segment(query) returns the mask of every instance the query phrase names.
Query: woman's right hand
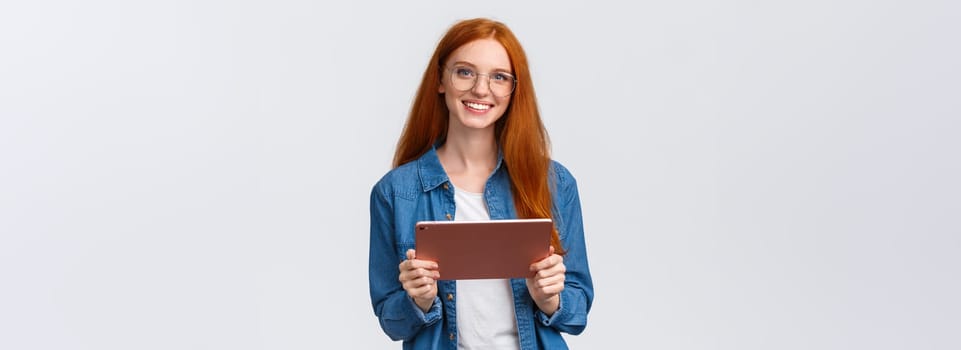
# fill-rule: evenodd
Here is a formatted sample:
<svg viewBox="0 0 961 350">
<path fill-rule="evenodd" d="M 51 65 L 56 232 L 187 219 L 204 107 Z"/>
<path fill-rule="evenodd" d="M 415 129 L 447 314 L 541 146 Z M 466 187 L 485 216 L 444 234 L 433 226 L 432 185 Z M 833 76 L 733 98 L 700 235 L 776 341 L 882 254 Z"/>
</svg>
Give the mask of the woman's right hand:
<svg viewBox="0 0 961 350">
<path fill-rule="evenodd" d="M 406 253 L 407 259 L 399 264 L 399 280 L 407 293 L 415 302 L 422 311 L 426 313 L 432 305 L 438 291 L 436 281 L 439 277 L 438 266 L 436 262 L 415 259 L 415 250 L 409 249 Z"/>
</svg>

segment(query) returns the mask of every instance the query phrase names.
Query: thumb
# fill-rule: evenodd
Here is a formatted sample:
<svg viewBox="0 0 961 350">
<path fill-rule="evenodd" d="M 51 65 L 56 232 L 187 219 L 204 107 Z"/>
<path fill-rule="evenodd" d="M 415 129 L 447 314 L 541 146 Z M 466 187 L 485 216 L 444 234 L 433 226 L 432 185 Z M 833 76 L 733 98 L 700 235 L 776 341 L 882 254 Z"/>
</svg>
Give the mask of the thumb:
<svg viewBox="0 0 961 350">
<path fill-rule="evenodd" d="M 555 249 L 552 244 L 549 249 L 549 255 L 553 255 L 555 253 Z"/>
<path fill-rule="evenodd" d="M 409 260 L 411 260 L 415 258 L 416 254 L 414 249 L 408 249 L 406 252 L 406 258 Z"/>
</svg>

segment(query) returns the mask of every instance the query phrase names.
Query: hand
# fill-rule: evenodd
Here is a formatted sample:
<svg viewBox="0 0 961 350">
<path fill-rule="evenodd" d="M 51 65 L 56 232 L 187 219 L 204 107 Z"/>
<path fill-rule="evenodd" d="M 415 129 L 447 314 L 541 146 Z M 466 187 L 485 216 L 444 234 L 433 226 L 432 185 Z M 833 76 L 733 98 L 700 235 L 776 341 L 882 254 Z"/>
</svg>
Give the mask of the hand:
<svg viewBox="0 0 961 350">
<path fill-rule="evenodd" d="M 559 308 L 560 294 L 564 287 L 566 268 L 563 262 L 563 257 L 554 253 L 555 249 L 551 246 L 549 256 L 531 265 L 529 269 L 533 272 L 533 276 L 526 279 L 527 288 L 538 308 L 547 315 L 550 316 Z"/>
<path fill-rule="evenodd" d="M 399 264 L 399 280 L 407 293 L 424 313 L 429 310 L 438 292 L 436 281 L 439 277 L 438 266 L 436 262 L 415 259 L 415 250 L 409 249 L 406 253 L 407 259 Z"/>
</svg>

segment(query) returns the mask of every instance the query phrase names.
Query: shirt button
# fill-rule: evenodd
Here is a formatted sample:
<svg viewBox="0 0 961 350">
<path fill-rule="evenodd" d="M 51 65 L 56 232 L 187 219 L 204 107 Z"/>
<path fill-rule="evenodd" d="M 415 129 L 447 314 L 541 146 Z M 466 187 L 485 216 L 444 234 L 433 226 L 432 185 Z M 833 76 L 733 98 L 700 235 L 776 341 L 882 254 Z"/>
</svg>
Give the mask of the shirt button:
<svg viewBox="0 0 961 350">
<path fill-rule="evenodd" d="M 449 185 L 446 183 L 443 184 L 443 189 L 446 190 L 450 189 L 449 188 Z"/>
<path fill-rule="evenodd" d="M 449 335 L 449 339 L 452 340 L 456 339 L 455 338 L 455 334 L 454 333 L 450 333 Z"/>
<path fill-rule="evenodd" d="M 448 293 L 447 296 L 447 300 L 449 301 L 453 301 L 454 299 L 454 295 L 452 293 Z"/>
<path fill-rule="evenodd" d="M 446 216 L 447 220 L 452 220 L 452 217 L 450 213 L 447 213 Z"/>
</svg>

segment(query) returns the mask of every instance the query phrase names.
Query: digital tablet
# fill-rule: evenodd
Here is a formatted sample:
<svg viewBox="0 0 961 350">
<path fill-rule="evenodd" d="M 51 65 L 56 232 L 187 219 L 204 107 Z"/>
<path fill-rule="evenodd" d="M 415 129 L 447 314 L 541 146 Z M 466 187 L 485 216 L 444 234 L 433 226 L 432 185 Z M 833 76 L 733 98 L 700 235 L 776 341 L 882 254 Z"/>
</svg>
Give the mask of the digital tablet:
<svg viewBox="0 0 961 350">
<path fill-rule="evenodd" d="M 467 221 L 421 221 L 416 224 L 416 259 L 437 262 L 441 280 L 508 278 L 531 277 L 530 265 L 549 256 L 552 228 L 552 219 L 515 219 L 513 220 Z"/>
</svg>

